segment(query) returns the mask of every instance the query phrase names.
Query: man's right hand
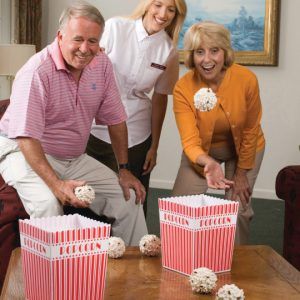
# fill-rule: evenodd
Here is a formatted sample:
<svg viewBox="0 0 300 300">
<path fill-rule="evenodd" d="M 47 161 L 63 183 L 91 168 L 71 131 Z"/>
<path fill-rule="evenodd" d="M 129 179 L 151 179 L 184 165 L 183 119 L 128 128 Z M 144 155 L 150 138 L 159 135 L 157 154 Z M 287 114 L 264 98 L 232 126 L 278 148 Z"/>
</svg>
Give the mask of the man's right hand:
<svg viewBox="0 0 300 300">
<path fill-rule="evenodd" d="M 86 181 L 74 180 L 63 180 L 59 179 L 56 173 L 49 163 L 45 156 L 41 143 L 37 140 L 32 138 L 26 137 L 17 138 L 18 144 L 24 156 L 29 164 L 36 173 L 41 177 L 51 190 L 59 201 L 64 205 L 71 205 L 75 207 L 87 207 L 88 204 L 80 200 L 75 196 L 74 191 L 76 187 L 84 185 Z"/>
<path fill-rule="evenodd" d="M 75 195 L 74 191 L 76 187 L 77 187 L 85 185 L 85 181 L 71 180 L 58 180 L 58 182 L 52 187 L 51 188 L 54 194 L 59 201 L 64 205 L 68 205 L 73 206 L 79 208 L 85 208 L 89 206 L 87 202 L 79 200 Z"/>
</svg>

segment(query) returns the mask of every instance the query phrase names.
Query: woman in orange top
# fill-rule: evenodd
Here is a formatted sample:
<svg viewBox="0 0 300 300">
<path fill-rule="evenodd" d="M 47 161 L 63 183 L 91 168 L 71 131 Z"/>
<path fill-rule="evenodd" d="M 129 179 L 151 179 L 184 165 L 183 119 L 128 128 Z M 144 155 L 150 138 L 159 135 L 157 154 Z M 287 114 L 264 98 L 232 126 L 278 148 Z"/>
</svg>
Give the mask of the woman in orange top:
<svg viewBox="0 0 300 300">
<path fill-rule="evenodd" d="M 240 201 L 240 209 L 237 223 L 236 244 L 246 244 L 249 233 L 249 222 L 253 215 L 253 211 L 251 207 L 251 196 L 253 188 L 263 157 L 265 142 L 260 123 L 262 113 L 258 82 L 256 76 L 248 69 L 234 63 L 234 53 L 231 47 L 230 33 L 224 26 L 211 22 L 201 22 L 190 27 L 185 36 L 185 64 L 190 70 L 177 83 L 174 89 L 174 111 L 183 147 L 183 151 L 181 163 L 173 189 L 173 196 L 205 193 L 208 188 L 224 189 L 226 199 Z M 225 162 L 225 176 L 220 164 Z"/>
</svg>

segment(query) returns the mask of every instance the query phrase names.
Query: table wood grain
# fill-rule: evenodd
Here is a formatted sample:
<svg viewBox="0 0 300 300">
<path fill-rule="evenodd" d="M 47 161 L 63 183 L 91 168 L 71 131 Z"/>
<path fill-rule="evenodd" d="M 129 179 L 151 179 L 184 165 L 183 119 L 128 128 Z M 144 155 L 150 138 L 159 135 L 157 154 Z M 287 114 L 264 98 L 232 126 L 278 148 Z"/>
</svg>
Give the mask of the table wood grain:
<svg viewBox="0 0 300 300">
<path fill-rule="evenodd" d="M 193 294 L 187 276 L 162 268 L 160 257 L 142 257 L 137 247 L 128 247 L 122 259 L 109 259 L 108 265 L 105 294 L 105 299 L 116 299 L 133 300 L 138 299 L 147 300 L 164 299 L 162 300 L 203 299 L 215 299 L 215 292 L 211 295 L 203 295 Z M 243 289 L 247 300 L 251 299 L 255 300 L 278 299 L 282 300 L 286 299 L 293 300 L 300 300 L 300 273 L 283 258 L 271 248 L 267 246 L 241 246 L 236 248 L 235 247 L 231 272 L 217 274 L 218 278 L 217 289 L 223 285 L 233 283 Z M 20 249 L 13 251 L 0 300 L 15 300 L 24 299 L 24 288 L 21 268 Z"/>
</svg>

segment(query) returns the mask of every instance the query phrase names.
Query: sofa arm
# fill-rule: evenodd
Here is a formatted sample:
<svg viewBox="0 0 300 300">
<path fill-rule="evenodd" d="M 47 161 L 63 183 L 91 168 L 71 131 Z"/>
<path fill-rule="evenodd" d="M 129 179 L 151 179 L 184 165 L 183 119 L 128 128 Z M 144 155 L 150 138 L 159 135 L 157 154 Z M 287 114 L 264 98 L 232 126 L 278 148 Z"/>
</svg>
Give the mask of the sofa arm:
<svg viewBox="0 0 300 300">
<path fill-rule="evenodd" d="M 297 166 L 288 166 L 279 171 L 279 172 L 276 178 L 276 184 L 275 186 L 277 197 L 286 201 L 292 201 L 296 199 L 298 193 L 299 196 L 300 194 L 300 165 L 295 165 Z"/>
<path fill-rule="evenodd" d="M 285 201 L 284 233 L 283 248 L 283 256 L 295 267 L 300 271 L 300 204 L 300 166 L 289 166 L 282 169 L 278 174 L 276 180 L 276 192 L 277 196 Z"/>
<path fill-rule="evenodd" d="M 19 246 L 20 246 L 18 220 L 20 219 L 29 218 L 17 193 L 13 187 L 7 185 L 0 174 L 0 294 L 1 292 L 2 284 L 3 284 L 10 257 L 12 250 Z"/>
</svg>

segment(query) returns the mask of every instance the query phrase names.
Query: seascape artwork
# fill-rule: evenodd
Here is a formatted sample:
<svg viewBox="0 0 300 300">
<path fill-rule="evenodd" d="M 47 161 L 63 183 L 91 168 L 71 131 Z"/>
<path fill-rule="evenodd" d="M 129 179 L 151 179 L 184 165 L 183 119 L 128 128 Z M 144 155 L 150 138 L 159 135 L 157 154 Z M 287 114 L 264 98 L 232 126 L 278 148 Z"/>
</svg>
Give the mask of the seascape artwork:
<svg viewBox="0 0 300 300">
<path fill-rule="evenodd" d="M 264 51 L 264 45 L 265 19 L 266 4 L 266 0 L 197 0 L 187 0 L 188 11 L 186 19 L 179 37 L 178 48 L 183 50 L 183 39 L 185 31 L 193 24 L 202 21 L 213 21 L 222 24 L 231 31 L 232 46 L 235 51 Z"/>
</svg>

